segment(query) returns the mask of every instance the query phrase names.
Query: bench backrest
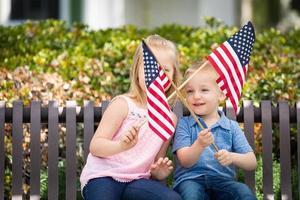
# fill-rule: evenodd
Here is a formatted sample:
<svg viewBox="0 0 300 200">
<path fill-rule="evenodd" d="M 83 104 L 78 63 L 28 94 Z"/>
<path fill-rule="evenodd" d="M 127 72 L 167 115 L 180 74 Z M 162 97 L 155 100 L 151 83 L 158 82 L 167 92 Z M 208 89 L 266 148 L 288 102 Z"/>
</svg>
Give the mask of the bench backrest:
<svg viewBox="0 0 300 200">
<path fill-rule="evenodd" d="M 24 107 L 22 101 L 15 101 L 12 107 L 6 107 L 4 101 L 0 101 L 0 199 L 4 199 L 4 171 L 5 167 L 4 160 L 4 131 L 5 123 L 12 124 L 12 191 L 13 199 L 22 199 L 23 190 L 22 186 L 23 180 L 23 123 L 30 123 L 30 198 L 39 198 L 40 192 L 40 167 L 41 169 L 40 133 L 42 124 L 48 124 L 48 199 L 54 200 L 58 198 L 58 189 L 59 191 L 58 176 L 59 138 L 58 127 L 61 122 L 66 125 L 66 138 L 65 142 L 66 154 L 66 199 L 76 199 L 76 191 L 78 190 L 76 182 L 77 176 L 76 171 L 78 167 L 76 163 L 76 129 L 77 123 L 83 123 L 84 129 L 83 139 L 84 161 L 88 154 L 90 141 L 94 133 L 95 123 L 99 122 L 103 113 L 109 102 L 103 101 L 101 107 L 97 107 L 90 101 L 86 101 L 83 107 L 77 107 L 75 101 L 70 101 L 66 102 L 66 107 L 60 108 L 57 102 L 53 101 L 49 102 L 48 106 L 42 107 L 40 101 L 32 101 L 29 107 Z M 300 144 L 300 101 L 294 106 L 289 106 L 287 102 L 279 102 L 276 106 L 272 106 L 271 101 L 262 101 L 259 107 L 254 107 L 252 101 L 244 101 L 243 106 L 237 116 L 235 116 L 233 109 L 226 106 L 223 110 L 228 117 L 244 124 L 244 132 L 252 148 L 255 149 L 254 140 L 254 123 L 262 123 L 262 144 L 263 166 L 263 191 L 265 198 L 274 196 L 273 187 L 272 158 L 272 123 L 279 123 L 280 141 L 281 195 L 284 198 L 292 199 L 291 182 L 291 160 L 290 127 L 290 123 L 297 123 L 297 143 Z M 255 192 L 255 176 L 254 172 L 245 172 L 245 182 Z M 173 109 L 178 117 L 189 114 L 187 110 L 179 103 Z M 300 146 L 299 144 L 297 148 L 298 166 L 300 166 Z M 300 192 L 300 181 L 298 183 Z"/>
</svg>

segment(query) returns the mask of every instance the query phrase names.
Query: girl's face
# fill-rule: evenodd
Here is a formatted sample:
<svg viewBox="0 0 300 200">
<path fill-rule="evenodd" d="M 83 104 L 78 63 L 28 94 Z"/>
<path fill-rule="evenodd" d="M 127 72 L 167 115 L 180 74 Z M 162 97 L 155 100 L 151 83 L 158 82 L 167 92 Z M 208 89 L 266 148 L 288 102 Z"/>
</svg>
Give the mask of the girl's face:
<svg viewBox="0 0 300 200">
<path fill-rule="evenodd" d="M 219 105 L 219 101 L 220 101 L 226 98 L 225 97 L 221 92 L 213 77 L 212 77 L 210 73 L 206 73 L 202 71 L 200 71 L 188 82 L 185 88 L 186 96 L 187 103 L 190 105 L 192 110 L 197 114 L 205 118 L 216 116 Z"/>
<path fill-rule="evenodd" d="M 169 81 L 173 81 L 174 73 L 175 75 L 174 66 L 175 56 L 172 50 L 171 49 L 159 48 L 151 48 L 152 53 L 153 53 L 161 66 L 165 71 L 167 75 L 171 80 Z M 144 66 L 143 62 L 140 62 L 139 71 L 139 76 L 138 74 L 139 80 L 139 84 L 143 91 L 146 92 L 145 77 L 144 70 Z M 166 91 L 170 88 L 171 84 L 166 88 Z"/>
</svg>

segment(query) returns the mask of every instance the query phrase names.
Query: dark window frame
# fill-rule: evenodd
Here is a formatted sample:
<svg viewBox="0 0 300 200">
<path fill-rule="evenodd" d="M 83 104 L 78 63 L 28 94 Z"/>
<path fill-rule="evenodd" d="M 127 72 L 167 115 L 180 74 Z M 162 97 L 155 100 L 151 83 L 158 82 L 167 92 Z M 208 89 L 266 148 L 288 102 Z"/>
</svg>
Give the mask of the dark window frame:
<svg viewBox="0 0 300 200">
<path fill-rule="evenodd" d="M 59 0 L 11 0 L 11 7 L 10 20 L 19 20 L 30 19 L 35 20 L 51 18 L 55 19 L 59 19 Z"/>
</svg>

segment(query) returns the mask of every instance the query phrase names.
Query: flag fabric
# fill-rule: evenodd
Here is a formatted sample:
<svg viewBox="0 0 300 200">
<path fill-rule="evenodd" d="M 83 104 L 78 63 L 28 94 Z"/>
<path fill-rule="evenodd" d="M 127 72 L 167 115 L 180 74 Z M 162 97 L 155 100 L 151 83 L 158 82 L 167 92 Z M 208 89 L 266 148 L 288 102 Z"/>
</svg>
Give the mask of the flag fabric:
<svg viewBox="0 0 300 200">
<path fill-rule="evenodd" d="M 148 121 L 148 124 L 151 130 L 156 134 L 164 141 L 165 141 L 171 137 L 175 130 L 175 127 L 172 119 L 171 110 L 168 103 L 165 93 L 166 88 L 170 85 L 170 81 L 164 72 L 162 68 L 158 63 L 155 58 L 155 57 L 144 41 L 142 41 L 143 53 L 144 64 L 145 82 L 147 90 L 146 92 L 147 96 Z"/>
<path fill-rule="evenodd" d="M 254 27 L 250 21 L 241 28 L 238 32 L 233 35 L 210 54 L 208 57 L 209 62 L 210 62 L 219 75 L 219 77 L 216 81 L 220 88 L 229 100 L 229 101 L 237 114 L 239 99 L 240 101 L 243 84 L 245 83 L 248 66 L 255 38 Z"/>
</svg>

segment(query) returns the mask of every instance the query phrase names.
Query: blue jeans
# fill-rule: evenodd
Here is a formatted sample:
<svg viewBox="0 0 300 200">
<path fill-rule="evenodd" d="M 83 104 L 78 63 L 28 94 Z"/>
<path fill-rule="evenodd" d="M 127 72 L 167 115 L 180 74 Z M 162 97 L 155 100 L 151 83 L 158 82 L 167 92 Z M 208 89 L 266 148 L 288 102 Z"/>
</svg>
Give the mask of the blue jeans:
<svg viewBox="0 0 300 200">
<path fill-rule="evenodd" d="M 221 177 L 211 176 L 204 175 L 195 179 L 187 180 L 182 182 L 173 189 L 178 192 L 181 196 L 183 200 L 207 200 L 211 199 L 224 200 L 252 200 L 256 199 L 253 193 L 248 186 L 244 184 L 231 179 Z"/>
<path fill-rule="evenodd" d="M 163 184 L 161 182 L 149 179 L 140 179 L 127 183 L 118 182 L 110 177 L 100 177 L 102 178 L 91 179 L 88 183 L 83 189 L 83 196 L 85 200 L 170 200 L 181 200 L 181 196 Z"/>
</svg>

